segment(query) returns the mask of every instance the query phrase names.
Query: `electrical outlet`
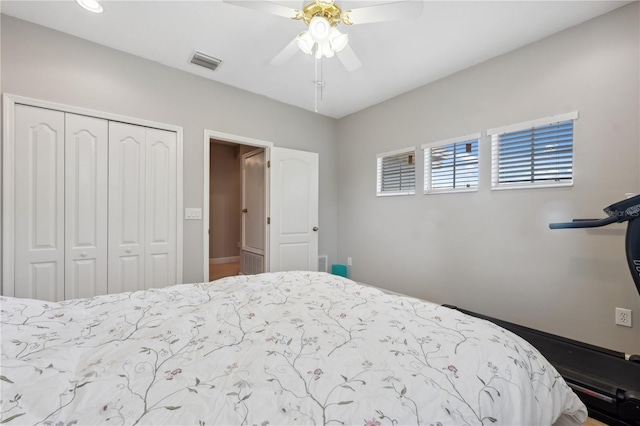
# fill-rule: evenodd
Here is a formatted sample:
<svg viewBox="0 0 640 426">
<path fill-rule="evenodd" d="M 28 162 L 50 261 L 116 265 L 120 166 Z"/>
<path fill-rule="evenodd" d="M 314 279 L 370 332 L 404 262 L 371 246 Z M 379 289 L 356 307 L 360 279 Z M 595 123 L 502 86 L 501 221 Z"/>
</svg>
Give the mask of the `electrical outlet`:
<svg viewBox="0 0 640 426">
<path fill-rule="evenodd" d="M 628 327 L 632 327 L 632 311 L 629 309 L 619 308 L 615 308 L 615 324 Z"/>
<path fill-rule="evenodd" d="M 347 257 L 347 266 L 352 266 L 352 259 L 351 257 Z"/>
</svg>

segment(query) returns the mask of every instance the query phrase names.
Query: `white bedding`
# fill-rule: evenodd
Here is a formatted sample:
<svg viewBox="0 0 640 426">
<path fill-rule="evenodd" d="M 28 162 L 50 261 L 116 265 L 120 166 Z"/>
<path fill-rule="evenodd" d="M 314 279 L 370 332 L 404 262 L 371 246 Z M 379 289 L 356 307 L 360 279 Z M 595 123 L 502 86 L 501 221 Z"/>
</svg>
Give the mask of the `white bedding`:
<svg viewBox="0 0 640 426">
<path fill-rule="evenodd" d="M 180 285 L 159 289 L 54 303 L 2 297 L 1 333 L 2 354 L 0 371 L 2 423 L 15 424 L 69 425 L 74 424 L 224 425 L 339 424 L 372 426 L 416 424 L 431 425 L 470 424 L 549 425 L 557 421 L 580 424 L 586 419 L 586 409 L 556 371 L 531 345 L 495 325 L 434 304 L 388 294 L 330 274 L 294 272 L 233 277 L 204 284 Z"/>
</svg>

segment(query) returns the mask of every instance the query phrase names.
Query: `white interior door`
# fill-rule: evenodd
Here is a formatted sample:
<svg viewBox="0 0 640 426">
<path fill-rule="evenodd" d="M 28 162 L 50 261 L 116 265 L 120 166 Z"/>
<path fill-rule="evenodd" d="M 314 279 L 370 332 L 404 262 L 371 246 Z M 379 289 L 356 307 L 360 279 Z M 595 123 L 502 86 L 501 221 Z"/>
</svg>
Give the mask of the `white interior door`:
<svg viewBox="0 0 640 426">
<path fill-rule="evenodd" d="M 65 114 L 65 295 L 65 299 L 90 297 L 107 293 L 107 228 L 108 130 L 108 120 L 72 114 Z"/>
<path fill-rule="evenodd" d="M 265 205 L 265 180 L 266 154 L 263 150 L 249 152 L 243 155 L 242 168 L 242 223 L 241 272 L 245 274 L 254 274 L 264 272 L 266 212 Z"/>
<path fill-rule="evenodd" d="M 45 109 L 21 105 L 15 105 L 15 139 L 14 150 L 15 173 L 14 228 L 15 237 L 14 266 L 14 297 L 33 298 L 54 301 L 64 300 L 64 122 L 64 113 Z"/>
<path fill-rule="evenodd" d="M 270 186 L 270 209 L 269 264 L 271 272 L 293 270 L 317 271 L 318 254 L 318 177 L 319 157 L 317 153 L 307 152 L 275 147 L 271 149 Z"/>
<path fill-rule="evenodd" d="M 144 241 L 145 225 L 145 197 L 146 131 L 144 127 L 109 121 L 109 219 L 109 230 L 108 293 L 114 293 L 141 290 L 145 289 Z"/>
<path fill-rule="evenodd" d="M 146 206 L 145 215 L 146 219 L 145 240 L 145 288 L 165 287 L 176 283 L 176 239 L 177 223 L 176 200 L 177 196 L 176 187 L 177 180 L 176 133 L 148 128 L 146 132 Z"/>
</svg>

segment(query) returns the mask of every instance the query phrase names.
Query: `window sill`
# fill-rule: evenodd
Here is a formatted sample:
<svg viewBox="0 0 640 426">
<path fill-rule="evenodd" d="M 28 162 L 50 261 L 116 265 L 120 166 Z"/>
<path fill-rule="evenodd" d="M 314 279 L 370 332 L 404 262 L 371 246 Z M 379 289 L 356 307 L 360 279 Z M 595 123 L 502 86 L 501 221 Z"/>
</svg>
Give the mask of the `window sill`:
<svg viewBox="0 0 640 426">
<path fill-rule="evenodd" d="M 553 184 L 547 184 L 549 183 L 541 184 L 518 184 L 510 185 L 492 186 L 491 191 L 512 190 L 529 189 L 546 188 L 550 188 L 569 187 L 573 186 L 573 181 L 569 182 L 565 182 Z"/>
<path fill-rule="evenodd" d="M 478 188 L 465 188 L 463 189 L 458 189 L 436 190 L 432 190 L 424 191 L 424 195 L 450 194 L 461 193 L 465 193 L 478 192 Z"/>
<path fill-rule="evenodd" d="M 415 192 L 392 192 L 394 193 L 388 192 L 390 193 L 377 193 L 376 196 L 379 197 L 402 196 L 408 196 L 415 195 Z"/>
</svg>

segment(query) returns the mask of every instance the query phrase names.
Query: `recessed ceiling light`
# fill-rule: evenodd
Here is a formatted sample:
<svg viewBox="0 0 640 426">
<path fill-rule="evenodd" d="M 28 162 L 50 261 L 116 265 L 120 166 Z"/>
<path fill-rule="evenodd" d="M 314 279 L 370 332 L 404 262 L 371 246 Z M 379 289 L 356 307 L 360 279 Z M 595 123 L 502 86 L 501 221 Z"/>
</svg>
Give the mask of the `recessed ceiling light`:
<svg viewBox="0 0 640 426">
<path fill-rule="evenodd" d="M 85 9 L 91 12 L 96 13 L 101 13 L 103 12 L 103 8 L 98 1 L 94 0 L 76 0 L 79 5 Z"/>
</svg>

